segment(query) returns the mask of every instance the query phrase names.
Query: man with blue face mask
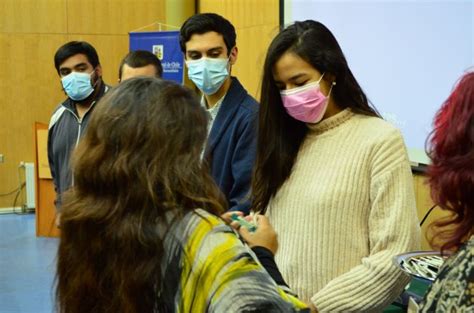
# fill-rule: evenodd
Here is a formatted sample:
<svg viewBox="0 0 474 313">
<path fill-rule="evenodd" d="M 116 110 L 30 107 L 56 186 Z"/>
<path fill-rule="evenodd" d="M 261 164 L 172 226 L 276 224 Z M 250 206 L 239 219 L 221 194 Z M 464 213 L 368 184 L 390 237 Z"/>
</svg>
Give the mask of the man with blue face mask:
<svg viewBox="0 0 474 313">
<path fill-rule="evenodd" d="M 96 50 L 87 42 L 72 41 L 60 47 L 54 57 L 55 68 L 59 75 L 62 87 L 68 98 L 57 107 L 51 117 L 48 134 L 48 158 L 56 193 L 57 223 L 58 225 L 61 205 L 61 194 L 71 186 L 73 181 L 69 163 L 72 151 L 78 143 L 87 125 L 96 103 L 104 94 L 108 88 L 102 80 L 102 70 Z"/>
<path fill-rule="evenodd" d="M 185 56 L 188 75 L 190 79 L 202 93 L 202 104 L 208 110 L 210 118 L 208 139 L 204 153 L 204 157 L 210 166 L 212 176 L 227 199 L 231 211 L 241 211 L 248 215 L 250 207 L 249 195 L 251 176 L 255 158 L 258 109 L 258 103 L 247 92 L 236 77 L 231 76 L 231 70 L 237 59 L 236 35 L 234 27 L 228 20 L 214 13 L 192 15 L 182 26 L 180 32 L 180 41 L 181 49 Z"/>
</svg>

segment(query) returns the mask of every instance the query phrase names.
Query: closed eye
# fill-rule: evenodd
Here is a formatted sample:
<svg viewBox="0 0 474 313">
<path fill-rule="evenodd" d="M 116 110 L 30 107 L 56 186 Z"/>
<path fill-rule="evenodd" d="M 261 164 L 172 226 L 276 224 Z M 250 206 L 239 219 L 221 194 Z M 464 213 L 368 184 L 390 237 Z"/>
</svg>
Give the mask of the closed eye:
<svg viewBox="0 0 474 313">
<path fill-rule="evenodd" d="M 224 53 L 224 49 L 221 47 L 214 47 L 216 48 L 212 48 L 208 50 L 207 49 L 206 55 L 207 57 L 212 58 L 219 58 Z"/>
<path fill-rule="evenodd" d="M 66 76 L 71 73 L 71 70 L 69 69 L 60 69 L 60 76 L 62 77 Z"/>
<path fill-rule="evenodd" d="M 295 86 L 299 87 L 303 86 L 307 84 L 309 80 L 306 80 L 302 82 L 295 82 Z"/>
<path fill-rule="evenodd" d="M 201 58 L 202 56 L 202 54 L 198 52 L 196 52 L 188 51 L 187 55 L 189 59 L 193 60 L 197 60 Z"/>
</svg>

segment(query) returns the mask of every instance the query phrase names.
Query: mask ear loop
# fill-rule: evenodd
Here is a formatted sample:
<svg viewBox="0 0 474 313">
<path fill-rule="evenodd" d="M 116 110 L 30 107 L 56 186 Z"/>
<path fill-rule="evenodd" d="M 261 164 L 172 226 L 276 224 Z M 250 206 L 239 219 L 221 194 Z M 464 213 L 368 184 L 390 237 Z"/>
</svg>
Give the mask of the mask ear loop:
<svg viewBox="0 0 474 313">
<path fill-rule="evenodd" d="M 228 65 L 228 70 L 229 76 L 231 76 L 232 68 L 233 67 L 231 63 L 232 50 L 237 46 L 234 46 L 231 50 L 227 59 Z"/>
<path fill-rule="evenodd" d="M 227 60 L 228 72 L 229 76 L 231 76 L 232 69 L 232 65 L 230 61 L 231 57 L 231 56 L 230 54 Z"/>
<path fill-rule="evenodd" d="M 320 83 L 323 78 L 325 74 L 325 71 L 321 76 L 317 82 L 319 85 Z"/>
<path fill-rule="evenodd" d="M 336 84 L 336 81 L 333 81 L 331 84 L 331 86 L 327 96 L 327 98 L 329 98 L 331 94 L 333 88 Z M 321 76 L 319 80 L 317 82 L 319 85 L 320 83 L 323 78 L 325 74 L 325 71 Z"/>
<path fill-rule="evenodd" d="M 94 70 L 88 75 L 90 75 L 91 83 L 92 88 L 95 89 L 99 82 L 100 77 L 96 76 L 96 83 L 95 81 L 93 85 L 92 82 L 92 75 L 97 75 L 96 69 L 92 69 Z"/>
<path fill-rule="evenodd" d="M 334 80 L 331 84 L 330 90 L 329 90 L 327 98 L 328 97 L 329 98 L 331 94 L 333 88 L 336 84 L 336 83 Z"/>
</svg>

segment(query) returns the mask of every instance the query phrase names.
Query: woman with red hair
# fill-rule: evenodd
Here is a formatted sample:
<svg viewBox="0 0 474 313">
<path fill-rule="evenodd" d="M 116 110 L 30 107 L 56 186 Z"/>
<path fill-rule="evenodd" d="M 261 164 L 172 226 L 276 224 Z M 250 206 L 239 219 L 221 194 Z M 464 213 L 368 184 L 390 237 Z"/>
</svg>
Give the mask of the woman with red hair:
<svg viewBox="0 0 474 313">
<path fill-rule="evenodd" d="M 421 304 L 421 312 L 474 312 L 474 72 L 469 72 L 463 76 L 449 97 L 437 113 L 434 123 L 435 127 L 430 140 L 430 156 L 433 164 L 429 167 L 429 181 L 433 200 L 443 209 L 451 213 L 450 217 L 437 221 L 432 226 L 436 233 L 432 239 L 432 245 L 441 249 L 443 254 L 447 251 L 456 252 L 445 263 L 436 280 L 431 287 Z"/>
</svg>

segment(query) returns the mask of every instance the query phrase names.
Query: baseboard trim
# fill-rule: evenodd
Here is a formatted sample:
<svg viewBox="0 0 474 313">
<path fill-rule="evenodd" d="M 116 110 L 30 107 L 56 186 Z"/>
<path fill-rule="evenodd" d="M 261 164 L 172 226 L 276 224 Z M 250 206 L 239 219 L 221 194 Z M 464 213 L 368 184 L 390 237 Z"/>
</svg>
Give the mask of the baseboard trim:
<svg viewBox="0 0 474 313">
<path fill-rule="evenodd" d="M 6 207 L 4 208 L 0 208 L 0 214 L 10 214 L 16 212 L 21 212 L 22 207 L 14 207 L 16 208 L 10 207 Z"/>
<path fill-rule="evenodd" d="M 3 214 L 21 213 L 27 213 L 31 213 L 35 211 L 35 209 L 27 209 L 26 212 L 24 211 L 22 211 L 22 207 L 3 207 L 5 208 L 0 208 L 0 215 Z"/>
</svg>

